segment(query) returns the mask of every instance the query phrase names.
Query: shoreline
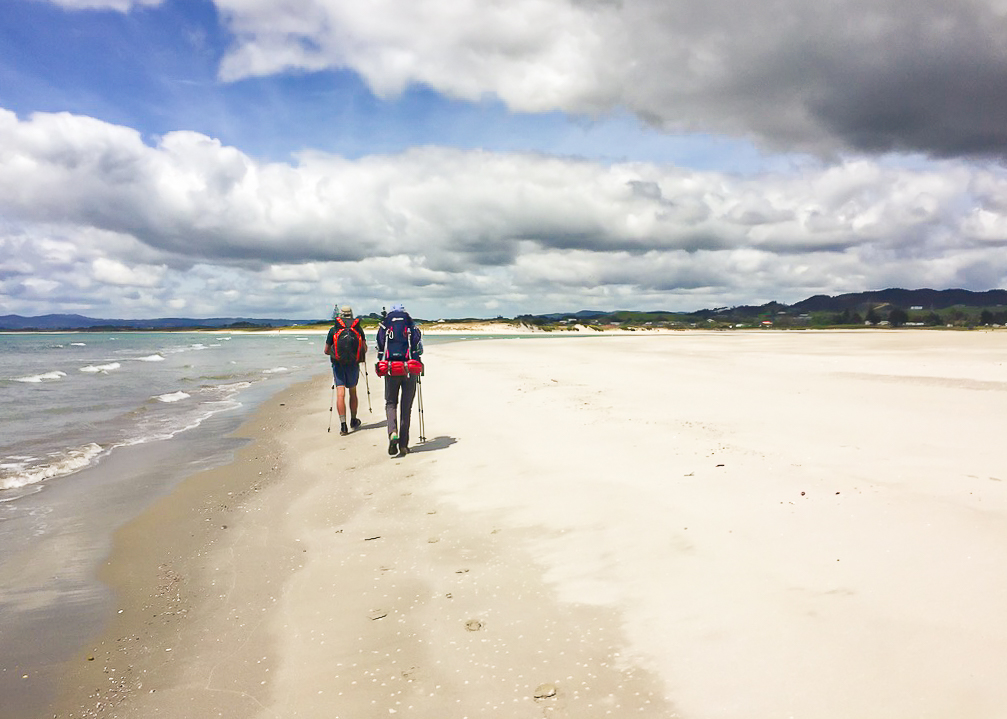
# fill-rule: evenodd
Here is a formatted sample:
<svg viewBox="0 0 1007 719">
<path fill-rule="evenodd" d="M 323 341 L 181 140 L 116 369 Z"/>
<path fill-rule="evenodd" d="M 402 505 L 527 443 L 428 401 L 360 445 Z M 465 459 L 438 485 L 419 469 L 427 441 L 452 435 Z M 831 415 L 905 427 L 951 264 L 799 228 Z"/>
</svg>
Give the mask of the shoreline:
<svg viewBox="0 0 1007 719">
<path fill-rule="evenodd" d="M 402 685 L 380 713 L 394 712 L 405 692 L 421 703 L 420 687 L 441 688 L 430 716 L 438 715 L 446 700 L 477 710 L 489 704 L 505 710 L 498 695 L 501 679 L 519 688 L 519 695 L 506 700 L 530 710 L 559 709 L 582 697 L 555 689 L 555 682 L 591 667 L 592 682 L 580 691 L 600 695 L 601 705 L 647 717 L 669 717 L 657 678 L 623 657 L 619 614 L 607 608 L 561 602 L 524 544 L 528 530 L 484 515 L 476 522 L 439 498 L 406 462 L 388 460 L 380 405 L 370 415 L 361 396 L 363 427 L 348 437 L 322 431 L 328 416 L 328 374 L 287 389 L 262 404 L 234 436 L 252 440 L 236 452 L 234 463 L 196 474 L 116 533 L 113 551 L 100 576 L 114 588 L 118 610 L 107 629 L 66 665 L 53 715 L 61 718 L 219 715 L 237 717 L 289 715 L 288 685 L 298 685 L 304 669 L 283 657 L 303 658 L 305 646 L 291 645 L 290 623 L 302 621 L 295 613 L 277 628 L 279 617 L 320 601 L 312 588 L 291 611 L 284 608 L 284 597 L 297 597 L 312 576 L 353 587 L 334 595 L 338 612 L 323 599 L 319 617 L 305 617 L 313 634 L 321 625 L 345 646 L 347 661 L 339 676 L 323 677 L 316 709 L 335 717 L 356 717 L 373 709 L 374 691 L 361 685 L 382 671 Z M 398 644 L 398 649 L 361 663 L 353 660 L 362 631 L 376 647 Z M 452 438 L 438 436 L 415 448 L 408 461 L 427 459 L 452 446 Z M 500 601 L 522 612 L 520 637 L 505 630 Z M 333 540 L 366 549 L 355 563 L 341 560 L 331 551 Z M 321 453 L 331 478 L 348 481 L 335 489 L 328 478 L 302 470 Z M 334 687 L 343 699 L 337 710 L 323 693 Z M 472 660 L 482 669 L 478 678 L 468 673 Z M 550 653 L 543 655 L 541 639 L 548 634 Z M 306 430 L 315 435 L 307 448 L 302 441 Z M 390 587 L 404 595 L 389 603 Z"/>
<path fill-rule="evenodd" d="M 1007 595 L 1007 494 L 998 444 L 1006 425 L 1000 407 L 1007 388 L 1007 335 L 991 333 L 710 333 L 604 341 L 459 343 L 431 346 L 425 388 L 428 441 L 400 461 L 387 458 L 379 384 L 361 430 L 345 437 L 325 433 L 330 396 L 327 375 L 288 389 L 266 402 L 239 433 L 253 438 L 231 465 L 197 475 L 117 535 L 110 579 L 134 583 L 101 643 L 72 663 L 58 717 L 314 716 L 509 717 L 702 716 L 728 719 L 898 717 L 994 719 L 1007 698 L 999 678 L 1007 665 L 1007 626 L 1000 608 Z"/>
<path fill-rule="evenodd" d="M 171 652 L 170 644 L 194 605 L 207 599 L 205 554 L 226 540 L 226 533 L 255 495 L 277 480 L 282 451 L 272 432 L 284 423 L 282 412 L 320 380 L 315 378 L 286 388 L 265 400 L 228 438 L 247 442 L 236 450 L 232 462 L 189 475 L 170 492 L 115 532 L 107 559 L 98 570 L 98 579 L 109 586 L 117 612 L 110 618 L 107 627 L 64 664 L 58 684 L 53 716 L 79 717 L 104 716 L 136 691 L 142 690 L 145 676 L 170 670 L 170 663 L 157 654 Z"/>
</svg>

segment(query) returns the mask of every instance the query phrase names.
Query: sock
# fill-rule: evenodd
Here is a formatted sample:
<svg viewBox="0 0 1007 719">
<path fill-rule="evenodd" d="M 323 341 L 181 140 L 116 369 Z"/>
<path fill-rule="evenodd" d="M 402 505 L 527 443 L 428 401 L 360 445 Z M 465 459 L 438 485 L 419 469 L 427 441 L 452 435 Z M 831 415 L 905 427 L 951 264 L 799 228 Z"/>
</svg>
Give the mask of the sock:
<svg viewBox="0 0 1007 719">
<path fill-rule="evenodd" d="M 341 424 L 345 424 L 346 422 L 346 418 L 345 414 L 341 414 L 340 413 L 339 418 Z"/>
</svg>

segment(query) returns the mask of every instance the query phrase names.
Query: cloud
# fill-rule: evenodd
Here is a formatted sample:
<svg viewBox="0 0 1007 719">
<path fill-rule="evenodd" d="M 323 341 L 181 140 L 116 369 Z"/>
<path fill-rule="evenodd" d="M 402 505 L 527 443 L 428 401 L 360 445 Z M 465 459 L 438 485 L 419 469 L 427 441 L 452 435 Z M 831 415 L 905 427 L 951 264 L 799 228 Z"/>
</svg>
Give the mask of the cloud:
<svg viewBox="0 0 1007 719">
<path fill-rule="evenodd" d="M 0 295 L 11 308 L 62 306 L 104 308 L 115 316 L 151 316 L 176 301 L 189 313 L 325 316 L 332 302 L 346 300 L 363 307 L 404 299 L 426 315 L 536 311 L 617 305 L 677 309 L 781 300 L 900 284 L 987 289 L 1007 280 L 1007 205 L 1004 201 L 1007 173 L 1003 168 L 948 161 L 912 167 L 863 159 L 742 177 L 648 163 L 607 164 L 528 153 L 469 151 L 431 147 L 352 160 L 317 152 L 304 154 L 292 163 L 264 163 L 210 138 L 191 132 L 171 133 L 148 144 L 133 130 L 66 113 L 34 115 L 24 120 L 0 110 L 0 249 L 7 260 L 0 267 Z"/>
<path fill-rule="evenodd" d="M 129 266 L 119 261 L 104 257 L 99 257 L 92 262 L 92 275 L 94 279 L 100 282 L 112 285 L 140 287 L 157 287 L 163 278 L 165 268 L 161 266 L 157 267 L 145 266 Z"/>
<path fill-rule="evenodd" d="M 48 0 L 54 4 L 69 10 L 112 10 L 125 13 L 137 7 L 155 7 L 161 5 L 165 0 Z"/>
<path fill-rule="evenodd" d="M 1007 146 L 1007 7 L 1002 0 L 939 0 L 922 4 L 908 0 L 848 0 L 810 4 L 804 0 L 710 0 L 701 4 L 684 0 L 514 0 L 506 4 L 464 0 L 380 0 L 364 3 L 347 0 L 303 0 L 297 3 L 263 3 L 256 0 L 217 0 L 217 7 L 237 39 L 220 66 L 221 77 L 227 81 L 294 70 L 350 69 L 360 74 L 378 95 L 390 98 L 414 83 L 469 102 L 493 95 L 518 112 L 558 111 L 593 115 L 624 107 L 655 126 L 670 131 L 696 131 L 749 137 L 770 148 L 826 154 L 849 150 L 871 153 L 920 152 L 939 157 L 980 156 L 1004 157 Z"/>
</svg>

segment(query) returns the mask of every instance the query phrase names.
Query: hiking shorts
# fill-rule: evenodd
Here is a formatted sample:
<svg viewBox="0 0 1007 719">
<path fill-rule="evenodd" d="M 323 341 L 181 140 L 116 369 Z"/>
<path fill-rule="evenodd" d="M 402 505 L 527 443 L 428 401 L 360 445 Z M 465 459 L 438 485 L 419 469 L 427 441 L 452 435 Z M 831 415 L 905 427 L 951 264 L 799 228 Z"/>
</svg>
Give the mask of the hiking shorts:
<svg viewBox="0 0 1007 719">
<path fill-rule="evenodd" d="M 344 365 L 332 363 L 334 382 L 335 385 L 350 388 L 356 387 L 357 383 L 358 385 L 360 364 Z"/>
</svg>

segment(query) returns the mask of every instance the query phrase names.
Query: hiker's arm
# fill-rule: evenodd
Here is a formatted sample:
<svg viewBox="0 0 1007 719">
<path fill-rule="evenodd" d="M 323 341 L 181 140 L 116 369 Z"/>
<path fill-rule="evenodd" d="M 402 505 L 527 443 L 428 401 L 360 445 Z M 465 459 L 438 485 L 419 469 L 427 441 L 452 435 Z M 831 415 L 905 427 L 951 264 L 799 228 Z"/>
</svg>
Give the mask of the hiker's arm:
<svg viewBox="0 0 1007 719">
<path fill-rule="evenodd" d="M 360 338 L 361 345 L 362 349 L 362 357 L 366 357 L 367 352 L 368 348 L 367 343 L 365 332 L 363 331 L 362 327 L 358 327 L 357 332 Z"/>
</svg>

